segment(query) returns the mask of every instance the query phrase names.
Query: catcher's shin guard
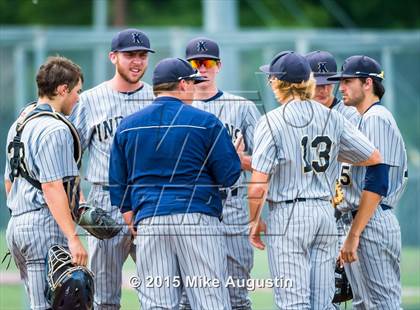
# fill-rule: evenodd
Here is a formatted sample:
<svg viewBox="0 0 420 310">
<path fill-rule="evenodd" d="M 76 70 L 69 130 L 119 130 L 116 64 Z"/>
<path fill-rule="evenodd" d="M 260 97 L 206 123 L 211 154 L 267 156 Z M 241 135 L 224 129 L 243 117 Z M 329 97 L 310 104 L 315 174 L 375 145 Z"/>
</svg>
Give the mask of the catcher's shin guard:
<svg viewBox="0 0 420 310">
<path fill-rule="evenodd" d="M 46 260 L 47 284 L 45 291 L 45 295 L 50 304 L 52 309 L 67 310 L 73 310 L 77 309 L 84 310 L 92 309 L 93 305 L 94 285 L 92 272 L 85 267 L 81 266 L 75 266 L 71 261 L 72 258 L 69 252 L 59 245 L 54 245 L 49 249 Z"/>
</svg>

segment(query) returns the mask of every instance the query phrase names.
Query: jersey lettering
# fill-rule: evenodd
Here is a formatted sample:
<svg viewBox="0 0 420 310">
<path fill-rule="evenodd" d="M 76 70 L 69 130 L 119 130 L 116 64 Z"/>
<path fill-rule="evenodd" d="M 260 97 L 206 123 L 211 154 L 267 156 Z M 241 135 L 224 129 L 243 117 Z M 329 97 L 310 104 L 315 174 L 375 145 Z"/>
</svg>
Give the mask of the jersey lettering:
<svg viewBox="0 0 420 310">
<path fill-rule="evenodd" d="M 117 116 L 112 118 L 111 118 L 100 123 L 95 125 L 95 132 L 97 135 L 100 142 L 102 142 L 109 139 L 109 138 L 113 138 L 115 132 L 120 122 L 123 118 L 122 116 Z"/>
</svg>

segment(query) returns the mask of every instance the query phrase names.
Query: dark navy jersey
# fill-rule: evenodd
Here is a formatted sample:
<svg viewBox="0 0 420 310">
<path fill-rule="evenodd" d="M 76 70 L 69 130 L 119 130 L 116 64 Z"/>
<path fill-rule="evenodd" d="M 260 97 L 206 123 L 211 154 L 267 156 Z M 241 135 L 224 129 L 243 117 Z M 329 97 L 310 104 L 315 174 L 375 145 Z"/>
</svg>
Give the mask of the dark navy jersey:
<svg viewBox="0 0 420 310">
<path fill-rule="evenodd" d="M 218 187 L 231 187 L 237 180 L 241 172 L 240 161 L 225 127 L 214 115 L 185 104 L 176 98 L 168 97 L 159 97 L 148 107 L 124 119 L 117 130 L 111 151 L 109 175 L 111 203 L 120 207 L 122 212 L 133 210 L 136 214 L 136 223 L 145 218 L 157 215 L 165 215 L 181 213 L 201 213 L 213 216 L 220 217 L 222 208 Z"/>
</svg>

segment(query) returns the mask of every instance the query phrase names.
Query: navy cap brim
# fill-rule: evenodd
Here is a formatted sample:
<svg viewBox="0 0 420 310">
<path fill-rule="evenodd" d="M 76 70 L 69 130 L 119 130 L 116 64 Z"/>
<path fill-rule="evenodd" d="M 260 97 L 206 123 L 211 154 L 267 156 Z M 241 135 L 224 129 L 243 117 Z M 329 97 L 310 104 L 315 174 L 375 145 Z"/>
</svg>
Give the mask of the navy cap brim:
<svg viewBox="0 0 420 310">
<path fill-rule="evenodd" d="M 152 49 L 145 47 L 131 46 L 133 47 L 129 47 L 121 49 L 113 50 L 116 51 L 121 52 L 138 51 L 145 51 L 153 53 L 155 53 L 156 52 Z"/>
<path fill-rule="evenodd" d="M 215 56 L 204 54 L 197 54 L 199 55 L 194 55 L 186 58 L 187 60 L 198 59 L 210 59 L 219 60 L 221 59 Z"/>
<path fill-rule="evenodd" d="M 196 77 L 193 79 L 194 83 L 195 84 L 196 84 L 208 81 L 209 80 L 201 76 L 197 77 Z"/>
<path fill-rule="evenodd" d="M 361 75 L 347 74 L 337 74 L 329 77 L 327 77 L 328 82 L 329 81 L 339 81 L 343 79 L 352 78 L 358 78 L 365 77 Z"/>
<path fill-rule="evenodd" d="M 337 81 L 335 80 L 328 80 L 329 77 L 331 77 L 331 75 L 327 76 L 328 75 L 320 75 L 318 76 L 314 76 L 314 77 L 316 81 L 316 85 L 325 85 L 336 84 Z"/>
<path fill-rule="evenodd" d="M 209 80 L 201 76 L 195 76 L 193 77 L 187 77 L 183 79 L 189 81 L 194 81 L 194 84 L 196 84 L 207 81 Z"/>
<path fill-rule="evenodd" d="M 259 67 L 260 71 L 261 71 L 267 74 L 270 74 L 270 69 L 269 71 L 270 65 L 268 64 L 264 65 L 263 65 Z"/>
</svg>

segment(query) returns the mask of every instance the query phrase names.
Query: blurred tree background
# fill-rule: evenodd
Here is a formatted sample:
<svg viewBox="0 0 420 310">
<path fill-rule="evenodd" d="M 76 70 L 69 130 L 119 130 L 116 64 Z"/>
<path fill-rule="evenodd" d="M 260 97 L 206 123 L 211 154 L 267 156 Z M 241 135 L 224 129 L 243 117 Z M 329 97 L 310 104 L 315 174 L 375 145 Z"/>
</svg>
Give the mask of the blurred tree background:
<svg viewBox="0 0 420 310">
<path fill-rule="evenodd" d="M 345 1 L 323 0 L 238 0 L 239 12 L 239 23 L 241 27 L 270 27 L 333 28 L 407 29 L 420 27 L 420 2 L 407 0 L 396 1 L 390 0 L 359 0 Z M 114 26 L 131 25 L 154 26 L 177 26 L 198 27 L 202 26 L 202 0 L 103 0 L 108 2 L 108 24 Z M 87 26 L 92 23 L 92 0 L 84 0 L 75 1 L 65 0 L 0 0 L 0 24 L 7 25 L 38 25 Z M 209 0 L 213 1 L 230 1 L 228 0 Z"/>
</svg>

